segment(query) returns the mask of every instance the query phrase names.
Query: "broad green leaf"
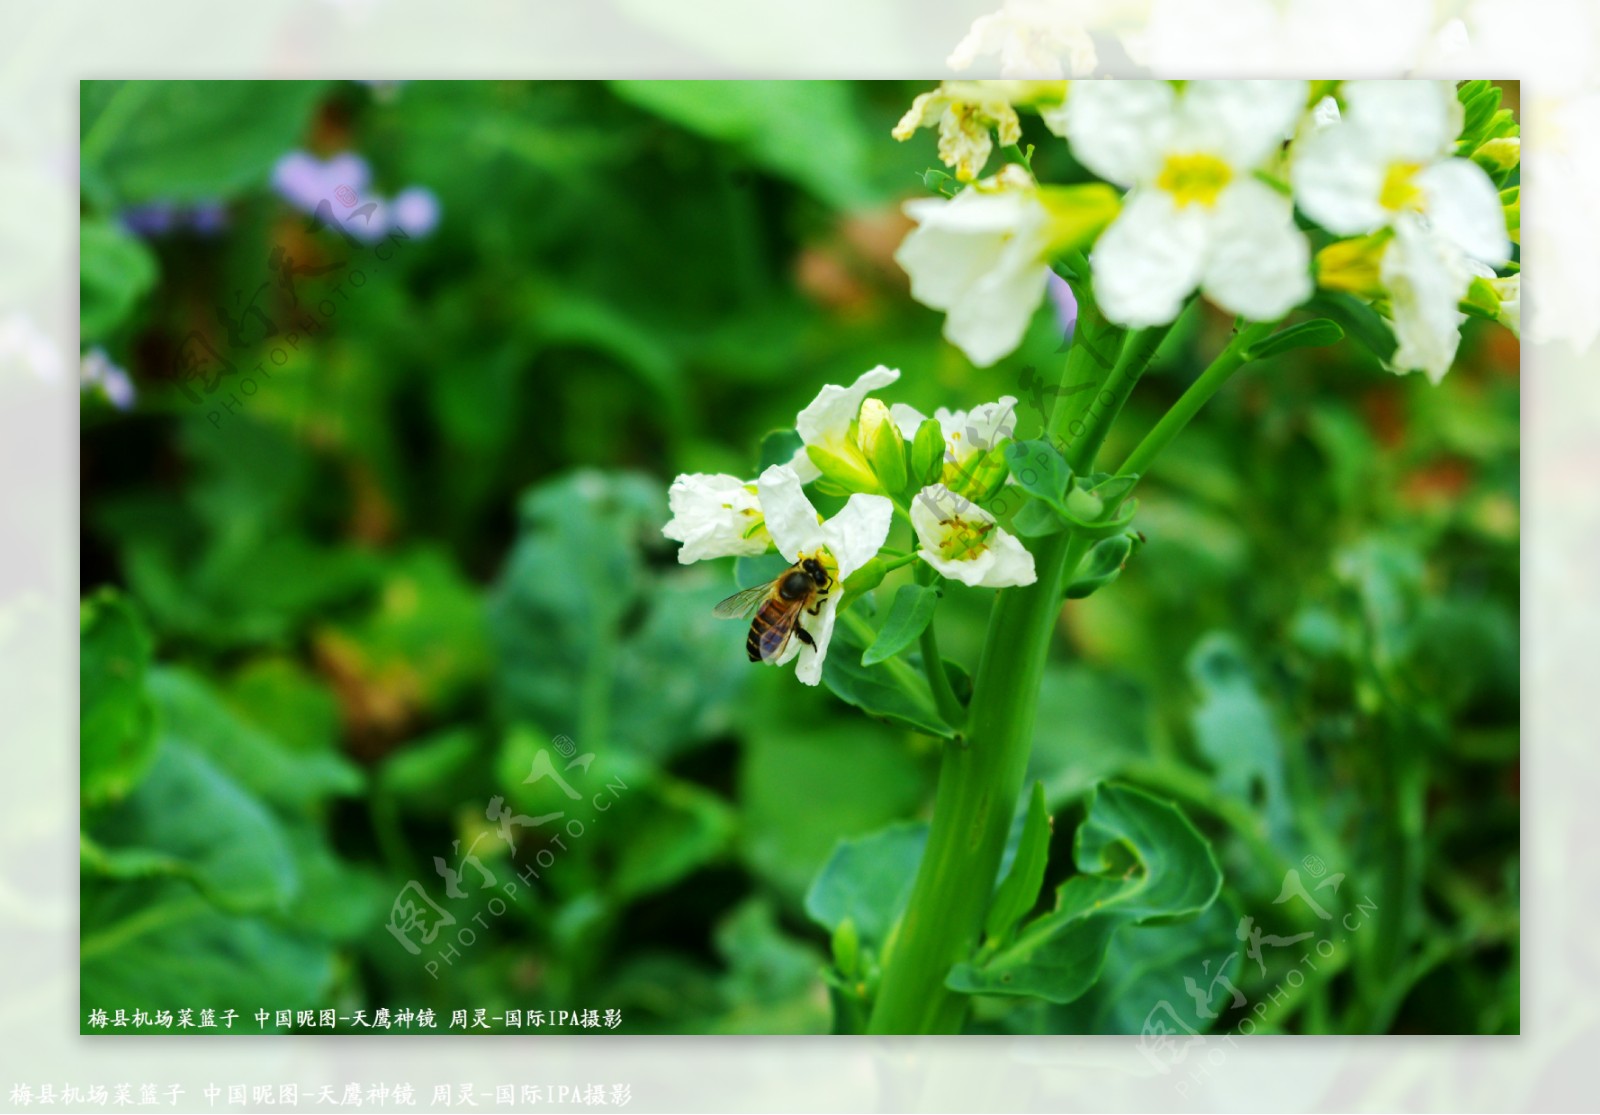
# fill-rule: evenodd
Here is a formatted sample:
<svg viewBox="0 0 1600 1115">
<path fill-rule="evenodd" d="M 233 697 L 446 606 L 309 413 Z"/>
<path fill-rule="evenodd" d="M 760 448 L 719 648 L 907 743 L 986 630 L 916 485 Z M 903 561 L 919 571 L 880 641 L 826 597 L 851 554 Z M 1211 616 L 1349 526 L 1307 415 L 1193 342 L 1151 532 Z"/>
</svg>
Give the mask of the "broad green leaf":
<svg viewBox="0 0 1600 1115">
<path fill-rule="evenodd" d="M 152 653 L 151 640 L 130 603 L 113 590 L 103 589 L 83 600 L 80 607 L 80 781 L 83 804 L 90 806 L 126 796 L 154 762 L 157 745 L 156 710 L 144 687 Z"/>
<path fill-rule="evenodd" d="M 871 666 L 862 666 L 861 657 L 865 647 L 846 623 L 836 625 L 829 653 L 823 665 L 823 682 L 834 695 L 872 716 L 942 738 L 952 738 L 956 732 L 939 716 L 917 657 L 907 656 Z"/>
<path fill-rule="evenodd" d="M 743 743 L 737 781 L 742 823 L 739 836 L 741 856 L 750 867 L 787 897 L 799 900 L 839 840 L 870 832 L 917 810 L 930 786 L 929 766 L 904 747 L 903 737 L 848 710 L 822 720 L 808 694 L 790 695 L 790 708 L 783 705 L 784 694 L 769 691 L 796 688 L 793 678 L 771 671 L 770 682 L 752 691 L 757 702 L 742 718 Z M 851 777 L 840 778 L 840 771 L 848 769 Z"/>
<path fill-rule="evenodd" d="M 935 587 L 906 583 L 898 589 L 877 638 L 862 656 L 862 666 L 872 666 L 894 657 L 917 641 L 932 619 L 941 594 Z"/>
<path fill-rule="evenodd" d="M 1108 784 L 1098 787 L 1074 843 L 1074 860 L 1080 873 L 1058 887 L 1055 909 L 1024 926 L 1013 943 L 987 958 L 958 964 L 948 976 L 947 986 L 966 993 L 1034 996 L 1058 1003 L 1072 1002 L 1092 986 L 1099 974 L 1114 933 L 1145 923 L 1189 919 L 1205 910 L 1217 898 L 1222 877 L 1210 846 L 1175 806 L 1127 786 Z"/>
<path fill-rule="evenodd" d="M 1012 477 L 1023 491 L 1048 507 L 1065 515 L 1066 511 L 1063 501 L 1073 477 L 1072 471 L 1056 447 L 1046 440 L 1037 439 L 1025 441 L 1014 441 L 1005 447 L 1005 458 Z"/>
<path fill-rule="evenodd" d="M 693 783 L 663 777 L 650 785 L 647 792 L 623 798 L 606 817 L 623 828 L 613 869 L 608 873 L 607 886 L 619 904 L 668 887 L 709 862 L 724 856 L 731 846 L 736 826 L 735 814 L 723 799 Z"/>
<path fill-rule="evenodd" d="M 1258 809 L 1266 826 L 1276 839 L 1286 839 L 1293 824 L 1283 764 L 1283 741 L 1273 720 L 1271 708 L 1259 693 L 1241 646 L 1233 636 L 1215 631 L 1200 640 L 1188 659 L 1188 672 L 1199 696 L 1191 717 L 1196 747 L 1213 764 L 1215 788 Z"/>
<path fill-rule="evenodd" d="M 85 346 L 104 339 L 125 321 L 139 301 L 156 283 L 158 267 L 154 254 L 140 241 L 109 221 L 85 220 L 80 227 L 80 340 Z"/>
<path fill-rule="evenodd" d="M 1326 318 L 1317 318 L 1280 329 L 1250 347 L 1246 353 L 1246 359 L 1250 361 L 1264 360 L 1298 348 L 1327 346 L 1336 343 L 1344 337 L 1344 330 L 1335 322 Z"/>
<path fill-rule="evenodd" d="M 280 910 L 294 897 L 298 884 L 293 859 L 280 822 L 260 803 L 198 752 L 170 739 L 164 742 L 152 771 L 133 794 L 94 818 L 88 834 L 97 852 L 84 860 L 109 877 L 137 877 L 156 873 L 186 878 L 217 906 L 234 911 Z"/>
<path fill-rule="evenodd" d="M 864 128 L 853 90 L 846 83 L 827 81 L 624 81 L 613 81 L 612 88 L 623 99 L 709 139 L 728 144 L 765 169 L 794 181 L 837 209 L 853 209 L 878 199 L 868 176 L 869 132 Z"/>
<path fill-rule="evenodd" d="M 832 932 L 847 918 L 855 924 L 861 943 L 880 949 L 907 902 L 928 836 L 928 824 L 921 822 L 902 822 L 861 838 L 840 841 L 805 895 L 805 910 L 812 919 Z"/>
<path fill-rule="evenodd" d="M 1219 899 L 1195 920 L 1173 925 L 1149 925 L 1113 936 L 1100 975 L 1091 988 L 1070 1004 L 1031 1001 L 1006 1020 L 1008 1028 L 1035 1033 L 1097 1035 L 1139 1035 L 1152 1032 L 1158 1022 L 1174 1027 L 1173 1018 L 1200 1034 L 1213 1029 L 1222 1013 L 1238 1004 L 1233 991 L 1245 980 L 1243 945 L 1236 936 L 1239 913 Z"/>
<path fill-rule="evenodd" d="M 149 201 L 192 202 L 227 198 L 243 190 L 266 185 L 276 160 L 299 143 L 311 124 L 312 110 L 326 86 L 318 81 L 139 81 L 83 82 L 81 158 L 86 191 L 123 205 Z"/>
<path fill-rule="evenodd" d="M 1044 782 L 1047 802 L 1063 803 L 1081 796 L 1097 783 L 1116 776 L 1128 766 L 1148 759 L 1156 722 L 1146 690 L 1126 677 L 1079 665 L 1065 666 L 1051 664 L 1045 668 L 1035 721 L 1034 744 L 1029 760 L 1028 777 Z"/>
<path fill-rule="evenodd" d="M 1043 782 L 1035 782 L 1028 800 L 1027 813 L 1016 854 L 1010 869 L 995 894 L 987 916 L 985 934 L 988 941 L 1000 943 L 1020 919 L 1032 909 L 1037 900 L 1044 878 L 1052 826 L 1045 799 Z"/>
<path fill-rule="evenodd" d="M 193 750 L 264 802 L 288 812 L 303 812 L 331 797 L 356 795 L 365 783 L 361 770 L 333 751 L 298 751 L 244 720 L 198 675 L 180 668 L 164 667 L 151 672 L 149 688 L 158 705 L 163 724 L 163 741 Z"/>
<path fill-rule="evenodd" d="M 806 944 L 784 933 L 769 900 L 751 897 L 741 904 L 716 927 L 713 940 L 728 969 L 718 984 L 727 1006 L 711 1028 L 714 1032 L 747 1034 L 824 1032 L 828 1024 L 827 1010 L 813 992 L 822 956 Z"/>
<path fill-rule="evenodd" d="M 182 882 L 124 882 L 87 879 L 81 891 L 80 1000 L 83 1013 L 95 1008 L 155 1011 L 214 1006 L 220 1019 L 222 1008 L 235 1004 L 243 1017 L 246 1004 L 313 1003 L 324 1001 L 334 973 L 331 949 L 297 929 L 259 916 L 230 916 L 215 909 L 195 889 Z M 237 1024 L 254 1031 L 254 1017 Z"/>
<path fill-rule="evenodd" d="M 1066 588 L 1065 595 L 1067 599 L 1082 599 L 1115 581 L 1120 575 L 1133 548 L 1133 540 L 1124 534 L 1101 540 L 1092 548 Z"/>
</svg>

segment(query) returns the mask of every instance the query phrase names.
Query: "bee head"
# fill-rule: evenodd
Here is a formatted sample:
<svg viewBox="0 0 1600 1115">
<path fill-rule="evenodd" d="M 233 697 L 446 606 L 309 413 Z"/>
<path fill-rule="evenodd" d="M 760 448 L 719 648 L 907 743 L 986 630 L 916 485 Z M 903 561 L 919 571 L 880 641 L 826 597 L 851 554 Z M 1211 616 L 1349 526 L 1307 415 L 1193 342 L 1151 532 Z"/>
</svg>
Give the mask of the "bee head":
<svg viewBox="0 0 1600 1115">
<path fill-rule="evenodd" d="M 800 563 L 801 570 L 814 581 L 819 588 L 826 588 L 831 581 L 831 577 L 820 560 L 814 558 L 805 558 Z"/>
</svg>

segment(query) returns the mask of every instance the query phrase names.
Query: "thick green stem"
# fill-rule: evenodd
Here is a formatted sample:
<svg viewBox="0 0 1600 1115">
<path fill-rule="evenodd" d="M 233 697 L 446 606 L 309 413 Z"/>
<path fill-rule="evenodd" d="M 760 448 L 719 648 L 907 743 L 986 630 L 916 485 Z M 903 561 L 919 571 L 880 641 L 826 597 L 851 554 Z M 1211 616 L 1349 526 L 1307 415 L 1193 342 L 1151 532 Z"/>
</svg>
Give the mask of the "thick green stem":
<svg viewBox="0 0 1600 1115">
<path fill-rule="evenodd" d="M 934 623 L 931 619 L 920 635 L 920 646 L 923 666 L 935 703 L 942 718 L 959 733 L 964 732 L 966 713 L 952 686 L 939 649 Z M 920 563 L 916 570 L 916 583 L 935 588 L 942 580 L 926 563 Z"/>
<path fill-rule="evenodd" d="M 1230 342 L 1139 444 L 1118 471 L 1120 475 L 1143 475 L 1158 455 L 1181 432 L 1204 405 L 1246 361 L 1249 347 L 1275 327 L 1270 323 L 1255 323 L 1238 328 Z"/>
<path fill-rule="evenodd" d="M 946 990 L 944 980 L 952 965 L 969 956 L 978 941 L 1023 780 L 1030 749 L 1038 691 L 1053 625 L 1059 614 L 1064 573 L 1086 553 L 1089 541 L 1062 533 L 1047 537 L 1034 553 L 1038 579 L 1034 584 L 1000 591 L 982 654 L 968 716 L 968 740 L 945 744 L 929 839 L 908 905 L 888 954 L 868 1032 L 879 1034 L 952 1033 L 959 1031 L 967 997 Z"/>
</svg>

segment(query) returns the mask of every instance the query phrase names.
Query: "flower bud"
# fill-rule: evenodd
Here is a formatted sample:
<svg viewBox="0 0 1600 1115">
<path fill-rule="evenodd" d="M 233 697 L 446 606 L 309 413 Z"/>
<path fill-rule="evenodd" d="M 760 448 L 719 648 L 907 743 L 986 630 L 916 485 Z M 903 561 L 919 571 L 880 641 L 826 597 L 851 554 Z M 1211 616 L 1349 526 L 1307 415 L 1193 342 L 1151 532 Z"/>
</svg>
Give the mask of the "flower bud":
<svg viewBox="0 0 1600 1115">
<path fill-rule="evenodd" d="M 1099 519 L 1105 510 L 1103 500 L 1080 488 L 1074 487 L 1068 491 L 1065 500 L 1065 505 L 1069 511 L 1085 522 L 1092 523 Z"/>
<path fill-rule="evenodd" d="M 862 405 L 859 416 L 859 443 L 883 491 L 898 494 L 907 486 L 907 453 L 903 438 L 888 409 L 880 400 L 869 398 Z"/>
<path fill-rule="evenodd" d="M 866 461 L 847 460 L 815 445 L 806 445 L 806 454 L 826 480 L 831 481 L 846 493 L 861 492 L 876 493 L 880 491 L 876 477 L 864 467 Z"/>
<path fill-rule="evenodd" d="M 1318 285 L 1325 289 L 1345 291 L 1369 299 L 1381 295 L 1384 290 L 1381 275 L 1381 263 L 1384 247 L 1390 237 L 1384 233 L 1333 242 L 1317 253 L 1315 261 Z"/>
<path fill-rule="evenodd" d="M 911 474 L 919 488 L 938 482 L 942 475 L 945 462 L 946 444 L 941 425 L 936 419 L 929 418 L 924 420 L 917 429 L 911 448 Z"/>
<path fill-rule="evenodd" d="M 883 581 L 887 574 L 884 564 L 879 558 L 872 558 L 844 580 L 843 588 L 847 598 L 857 597 L 873 590 Z"/>
<path fill-rule="evenodd" d="M 832 937 L 832 951 L 836 969 L 847 979 L 855 977 L 859 962 L 859 936 L 853 919 L 847 917 L 841 920 Z"/>
<path fill-rule="evenodd" d="M 1499 137 L 1488 141 L 1478 147 L 1471 157 L 1492 176 L 1503 174 L 1519 164 L 1520 160 L 1520 139 L 1516 137 Z"/>
</svg>

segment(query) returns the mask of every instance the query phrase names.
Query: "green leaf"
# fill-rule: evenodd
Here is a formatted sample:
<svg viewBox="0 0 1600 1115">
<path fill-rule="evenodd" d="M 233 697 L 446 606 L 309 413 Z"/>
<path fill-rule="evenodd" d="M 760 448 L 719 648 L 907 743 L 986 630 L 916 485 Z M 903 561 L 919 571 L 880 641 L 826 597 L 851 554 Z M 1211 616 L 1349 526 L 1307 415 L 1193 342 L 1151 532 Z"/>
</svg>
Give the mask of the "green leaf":
<svg viewBox="0 0 1600 1115">
<path fill-rule="evenodd" d="M 745 863 L 787 897 L 799 900 L 840 839 L 870 832 L 914 812 L 930 789 L 929 767 L 904 746 L 901 735 L 852 713 L 822 718 L 803 706 L 776 712 L 774 696 L 747 710 L 740 726 L 744 738 L 737 782 L 742 824 L 739 835 L 740 852 Z M 792 676 L 772 678 L 786 689 L 796 689 Z M 852 773 L 846 780 L 838 776 L 846 768 Z"/>
<path fill-rule="evenodd" d="M 133 794 L 92 819 L 84 863 L 100 874 L 115 878 L 164 874 L 189 879 L 216 905 L 232 911 L 281 910 L 296 893 L 298 882 L 293 860 L 281 826 L 265 807 L 214 765 L 192 749 L 168 739 L 150 773 Z"/>
<path fill-rule="evenodd" d="M 1219 899 L 1194 921 L 1173 925 L 1149 925 L 1113 936 L 1099 977 L 1086 993 L 1070 1004 L 1032 1003 L 1024 1011 L 1025 1026 L 1007 1026 L 1028 1032 L 1056 1034 L 1138 1035 L 1152 1032 L 1145 1027 L 1157 1020 L 1170 1024 L 1169 1009 L 1186 1025 L 1200 1034 L 1214 1028 L 1219 1014 L 1236 1003 L 1230 989 L 1244 979 L 1242 945 L 1235 934 L 1240 915 Z M 1193 998 L 1197 991 L 1203 998 L 1208 1018 Z"/>
<path fill-rule="evenodd" d="M 811 191 L 819 199 L 835 208 L 853 209 L 878 199 L 868 176 L 869 157 L 868 138 L 852 89 L 845 83 L 830 81 L 622 81 L 611 82 L 612 89 L 623 99 L 704 137 L 732 146 L 756 164 Z"/>
<path fill-rule="evenodd" d="M 1316 293 L 1307 307 L 1324 313 L 1341 325 L 1346 333 L 1360 342 L 1382 362 L 1391 359 L 1398 345 L 1389 323 L 1369 305 L 1347 292 L 1321 290 Z"/>
<path fill-rule="evenodd" d="M 150 201 L 191 202 L 226 198 L 242 190 L 266 185 L 276 160 L 298 143 L 310 124 L 312 110 L 326 86 L 320 81 L 86 81 L 82 83 L 81 126 L 81 163 L 87 193 L 112 195 L 118 205 Z"/>
<path fill-rule="evenodd" d="M 1133 539 L 1125 534 L 1101 540 L 1091 550 L 1065 590 L 1066 599 L 1082 599 L 1115 581 L 1120 575 L 1133 548 Z"/>
<path fill-rule="evenodd" d="M 322 1002 L 333 977 L 332 950 L 295 928 L 279 925 L 263 917 L 226 915 L 213 908 L 192 887 L 177 881 L 133 883 L 88 879 L 81 894 L 80 999 L 84 1013 L 93 1008 L 156 1011 L 215 1004 L 220 1022 L 222 1007 L 236 1003 L 243 1017 L 245 1004 L 308 1003 Z M 253 1016 L 248 1023 L 235 1023 L 254 1030 Z"/>
<path fill-rule="evenodd" d="M 1063 501 L 1073 477 L 1072 470 L 1055 446 L 1047 440 L 1036 439 L 1024 441 L 1014 441 L 1005 447 L 1005 458 L 1013 479 L 1022 490 L 1050 508 L 1066 515 L 1066 509 Z"/>
<path fill-rule="evenodd" d="M 847 918 L 854 923 L 861 943 L 880 949 L 909 897 L 928 836 L 928 824 L 921 822 L 903 822 L 863 837 L 839 842 L 805 896 L 805 911 L 816 922 L 832 932 Z"/>
<path fill-rule="evenodd" d="M 830 650 L 823 665 L 823 682 L 834 695 L 872 716 L 941 738 L 951 738 L 957 733 L 939 714 L 915 655 L 864 666 L 861 660 L 865 646 L 845 622 L 836 625 Z"/>
<path fill-rule="evenodd" d="M 932 619 L 941 594 L 937 588 L 914 584 L 905 584 L 898 589 L 877 638 L 862 656 L 862 665 L 871 666 L 895 656 L 917 641 Z"/>
<path fill-rule="evenodd" d="M 155 255 L 139 240 L 107 220 L 86 220 L 80 224 L 80 341 L 85 346 L 105 339 L 125 321 L 138 303 L 155 285 L 159 273 Z"/>
<path fill-rule="evenodd" d="M 365 785 L 361 770 L 335 751 L 297 751 L 245 721 L 197 674 L 177 668 L 162 668 L 152 671 L 149 688 L 159 707 L 166 744 L 185 747 L 204 757 L 256 797 L 286 812 L 305 812 L 330 797 L 355 795 Z"/>
<path fill-rule="evenodd" d="M 1188 659 L 1188 671 L 1200 697 L 1191 717 L 1197 748 L 1215 767 L 1214 782 L 1220 792 L 1243 801 L 1259 811 L 1268 830 L 1279 840 L 1287 839 L 1293 823 L 1283 767 L 1283 742 L 1273 721 L 1271 710 L 1257 689 L 1240 643 L 1229 634 L 1214 632 L 1201 639 Z"/>
<path fill-rule="evenodd" d="M 1327 346 L 1336 343 L 1344 337 L 1344 331 L 1336 321 L 1325 318 L 1319 318 L 1301 322 L 1275 332 L 1250 347 L 1245 354 L 1246 361 L 1255 361 L 1270 358 L 1298 348 Z"/>
<path fill-rule="evenodd" d="M 80 790 L 85 806 L 122 798 L 130 792 L 154 761 L 157 745 L 155 708 L 143 686 L 152 655 L 151 639 L 130 603 L 111 589 L 102 589 L 82 601 L 80 608 Z"/>
<path fill-rule="evenodd" d="M 1080 665 L 1063 666 L 1047 664 L 1040 688 L 1034 743 L 1026 776 L 1045 782 L 1047 801 L 1064 802 L 1083 796 L 1097 783 L 1120 774 L 1127 766 L 1150 758 L 1150 740 L 1157 730 L 1149 696 L 1142 687 L 1125 677 Z"/>
<path fill-rule="evenodd" d="M 1112 936 L 1125 927 L 1191 918 L 1207 909 L 1221 888 L 1221 874 L 1210 846 L 1175 806 L 1127 786 L 1108 784 L 1099 787 L 1074 841 L 1074 860 L 1080 873 L 1058 887 L 1056 909 L 1025 925 L 1014 942 L 990 957 L 956 965 L 946 981 L 951 989 L 967 993 L 1034 996 L 1058 1003 L 1072 1002 L 1090 988 L 1099 974 Z"/>
<path fill-rule="evenodd" d="M 1045 799 L 1043 782 L 1035 782 L 1029 800 L 1026 817 L 1015 857 L 1010 870 L 996 892 L 987 915 L 985 934 L 988 941 L 998 945 L 1021 918 L 1029 912 L 1037 901 L 1044 878 L 1052 826 Z"/>
</svg>

